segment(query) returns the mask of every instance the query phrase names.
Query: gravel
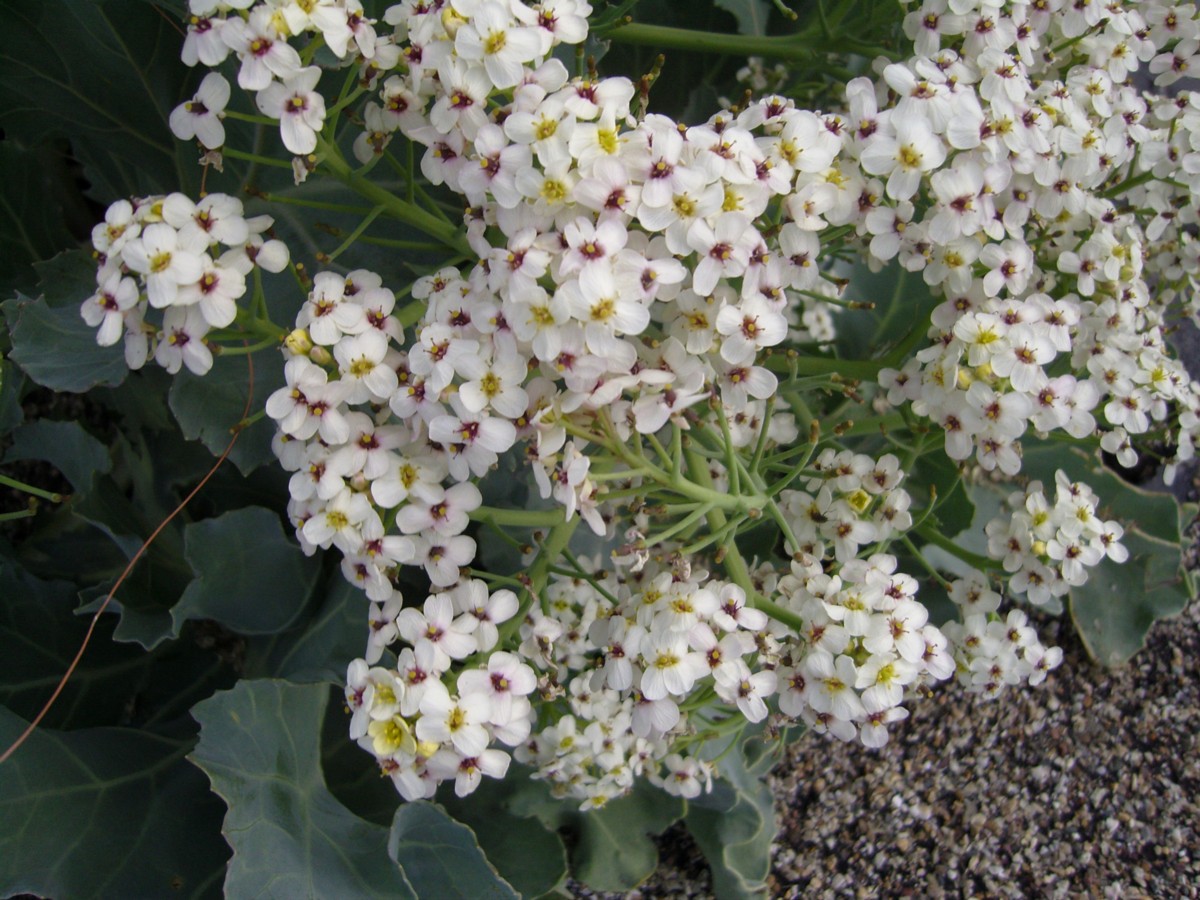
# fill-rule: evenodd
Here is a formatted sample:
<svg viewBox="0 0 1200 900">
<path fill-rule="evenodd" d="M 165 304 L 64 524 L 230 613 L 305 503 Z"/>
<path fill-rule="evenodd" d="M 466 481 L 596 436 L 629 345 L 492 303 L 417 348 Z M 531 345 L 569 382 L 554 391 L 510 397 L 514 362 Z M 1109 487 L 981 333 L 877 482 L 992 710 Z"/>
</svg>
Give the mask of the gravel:
<svg viewBox="0 0 1200 900">
<path fill-rule="evenodd" d="M 954 685 L 940 687 L 932 698 L 911 703 L 911 718 L 893 727 L 891 743 L 877 752 L 813 736 L 801 740 L 771 776 L 781 820 L 768 892 L 772 898 L 937 897 L 1004 897 L 1191 898 L 1200 894 L 1200 606 L 1194 603 L 1181 616 L 1155 624 L 1145 649 L 1121 670 L 1105 670 L 1092 663 L 1067 622 L 1043 621 L 1043 640 L 1064 647 L 1065 661 L 1040 688 L 1012 689 L 993 702 L 981 702 Z M 712 896 L 708 867 L 683 828 L 675 827 L 660 838 L 660 870 L 627 898 L 688 898 Z M 622 896 L 601 895 L 573 885 L 575 897 Z"/>
</svg>

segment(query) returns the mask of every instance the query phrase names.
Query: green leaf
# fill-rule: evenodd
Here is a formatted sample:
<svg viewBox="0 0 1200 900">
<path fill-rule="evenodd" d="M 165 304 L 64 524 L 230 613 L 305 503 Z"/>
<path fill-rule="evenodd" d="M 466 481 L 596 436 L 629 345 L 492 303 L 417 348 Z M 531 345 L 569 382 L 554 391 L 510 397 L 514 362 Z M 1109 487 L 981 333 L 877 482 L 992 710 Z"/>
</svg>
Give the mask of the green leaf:
<svg viewBox="0 0 1200 900">
<path fill-rule="evenodd" d="M 16 298 L 8 300 L 1 305 L 11 334 L 13 349 L 10 356 L 33 381 L 52 390 L 81 393 L 97 385 L 118 385 L 126 377 L 128 370 L 121 345 L 102 347 L 96 344 L 95 331 L 82 320 L 78 308 L 52 308 L 41 298 L 34 300 L 19 294 Z M 87 298 L 85 294 L 79 298 L 80 304 Z"/>
<path fill-rule="evenodd" d="M 213 897 L 228 853 L 218 838 L 220 804 L 206 788 L 203 777 L 183 759 L 191 743 L 124 728 L 99 728 L 60 733 L 41 727 L 0 769 L 0 895 L 31 893 L 58 898 L 93 897 Z M 8 746 L 25 729 L 25 720 L 0 707 L 0 746 Z"/>
<path fill-rule="evenodd" d="M 1100 500 L 1100 511 L 1105 517 L 1118 519 L 1124 526 L 1133 523 L 1147 535 L 1175 544 L 1181 544 L 1182 538 L 1179 526 L 1178 503 L 1170 492 L 1150 491 L 1129 483 L 1103 465 L 1097 456 L 1067 445 L 1054 443 L 1025 448 L 1022 470 L 1024 474 L 1042 481 L 1046 496 L 1053 502 L 1055 490 L 1055 472 L 1061 468 L 1071 480 L 1083 481 L 1094 489 Z"/>
<path fill-rule="evenodd" d="M 274 677 L 296 682 L 340 683 L 344 678 L 349 662 L 362 655 L 366 642 L 368 602 L 362 590 L 346 581 L 339 572 L 335 572 L 323 586 L 321 603 L 310 616 L 285 633 L 247 641 L 246 672 L 247 677 Z"/>
<path fill-rule="evenodd" d="M 758 898 L 765 895 L 767 877 L 770 871 L 770 848 L 778 829 L 773 796 L 764 779 L 775 760 L 780 743 L 764 741 L 760 729 L 755 729 L 720 758 L 718 786 L 711 794 L 703 795 L 689 803 L 685 823 L 710 865 L 715 893 L 722 898 Z M 791 743 L 793 736 L 785 733 L 781 743 Z M 714 747 L 710 755 L 723 752 Z"/>
<path fill-rule="evenodd" d="M 0 702 L 19 715 L 31 720 L 47 701 L 81 645 L 88 622 L 73 615 L 76 604 L 76 589 L 70 582 L 38 580 L 14 564 L 0 564 L 0 646 L 4 647 L 5 664 L 0 675 Z M 112 619 L 99 622 L 86 656 L 47 715 L 46 727 L 78 727 L 118 722 L 133 694 L 128 685 L 129 676 L 137 673 L 144 655 L 140 650 L 111 642 Z"/>
<path fill-rule="evenodd" d="M 229 444 L 235 426 L 240 422 L 247 407 L 247 398 L 251 384 L 251 365 L 253 369 L 253 402 L 248 409 L 251 414 L 264 405 L 268 396 L 283 383 L 283 368 L 272 354 L 257 355 L 251 364 L 245 356 L 217 357 L 211 371 L 201 378 L 184 369 L 176 376 L 169 393 L 169 405 L 186 437 L 190 440 L 200 439 L 215 456 L 221 454 Z M 271 445 L 275 423 L 264 417 L 243 429 L 228 457 L 245 476 L 274 458 Z"/>
<path fill-rule="evenodd" d="M 1113 667 L 1125 663 L 1144 646 L 1146 635 L 1156 620 L 1178 614 L 1192 598 L 1194 591 L 1181 569 L 1182 559 L 1178 544 L 1164 542 L 1135 531 L 1127 531 L 1121 541 L 1131 554 L 1126 563 L 1118 564 L 1106 558 L 1099 565 L 1088 570 L 1088 582 L 1070 590 L 1070 607 L 1072 618 L 1090 655 L 1103 665 Z"/>
<path fill-rule="evenodd" d="M 769 0 L 713 0 L 714 5 L 733 14 L 738 23 L 738 31 L 742 34 L 761 36 L 766 34 L 770 8 Z"/>
<path fill-rule="evenodd" d="M 515 796 L 529 784 L 542 784 L 528 780 L 528 773 L 514 765 L 504 780 L 485 779 L 475 792 L 462 799 L 447 790 L 439 800 L 451 815 L 471 829 L 490 862 L 510 885 L 524 897 L 539 897 L 554 891 L 567 877 L 567 855 L 561 838 L 537 818 L 517 815 L 512 809 Z"/>
<path fill-rule="evenodd" d="M 657 867 L 658 855 L 650 836 L 659 834 L 684 815 L 684 802 L 679 798 L 673 797 L 639 779 L 632 793 L 614 800 L 601 808 L 574 816 L 579 838 L 572 855 L 572 868 L 576 878 L 595 890 L 608 891 L 625 891 L 631 889 L 651 875 Z"/>
<path fill-rule="evenodd" d="M 936 490 L 936 508 L 934 514 L 939 525 L 939 530 L 947 537 L 954 537 L 970 526 L 975 513 L 975 508 L 964 486 L 958 465 L 940 449 L 932 449 L 920 455 L 911 479 L 923 487 L 933 486 Z"/>
<path fill-rule="evenodd" d="M 66 227 L 61 198 L 64 185 L 70 182 L 61 158 L 50 146 L 22 147 L 11 141 L 0 141 L 0 169 L 5 175 L 0 181 L 0 240 L 6 251 L 0 255 L 0 294 L 7 297 L 17 290 L 31 291 L 36 282 L 31 266 L 37 260 L 49 257 L 76 242 Z"/>
<path fill-rule="evenodd" d="M 516 900 L 519 896 L 496 872 L 485 856 L 471 829 L 451 818 L 440 807 L 425 801 L 403 803 L 396 812 L 388 842 L 388 854 L 399 866 L 419 897 L 435 897 L 441 900 L 483 900 L 487 898 L 510 898 Z"/>
<path fill-rule="evenodd" d="M 0 436 L 8 433 L 23 421 L 24 415 L 20 400 L 21 389 L 23 381 L 22 373 L 6 360 L 0 358 Z"/>
<path fill-rule="evenodd" d="M 0 126 L 7 134 L 32 144 L 60 134 L 71 139 L 73 155 L 81 162 L 98 200 L 109 202 L 123 196 L 163 193 L 173 189 L 189 190 L 197 183 L 198 170 L 179 158 L 195 159 L 195 150 L 173 139 L 166 120 L 172 108 L 190 95 L 187 69 L 179 59 L 181 40 L 178 23 L 147 4 L 129 0 L 41 0 L 37 3 L 5 4 L 5 27 L 0 33 Z"/>
<path fill-rule="evenodd" d="M 39 420 L 18 428 L 12 435 L 12 443 L 4 457 L 5 462 L 32 459 L 49 461 L 70 481 L 77 495 L 89 489 L 95 474 L 110 472 L 112 463 L 108 449 L 76 422 Z"/>
<path fill-rule="evenodd" d="M 416 892 L 387 854 L 389 831 L 355 816 L 328 791 L 320 765 L 320 728 L 330 692 L 327 686 L 243 680 L 232 690 L 219 693 L 193 707 L 193 715 L 201 725 L 200 740 L 189 758 L 209 776 L 212 786 L 228 807 L 222 831 L 234 851 L 223 886 L 228 897 L 416 898 Z"/>
<path fill-rule="evenodd" d="M 69 308 L 78 314 L 83 302 L 96 291 L 97 264 L 90 252 L 82 249 L 63 251 L 49 259 L 34 262 L 33 267 L 38 277 L 38 291 L 50 308 Z"/>
<path fill-rule="evenodd" d="M 176 635 L 184 620 L 193 619 L 212 619 L 241 634 L 270 634 L 286 629 L 299 616 L 316 581 L 319 564 L 315 558 L 305 556 L 297 544 L 287 539 L 276 514 L 262 507 L 251 507 L 187 525 L 184 531 L 184 556 L 197 575 L 170 612 Z"/>
<path fill-rule="evenodd" d="M 721 898 L 758 898 L 766 895 L 766 880 L 771 868 L 770 847 L 778 830 L 771 791 L 764 782 L 759 782 L 752 792 L 737 791 L 735 804 L 729 809 L 719 811 L 692 804 L 685 819 L 687 827 L 710 865 L 715 893 Z"/>
</svg>

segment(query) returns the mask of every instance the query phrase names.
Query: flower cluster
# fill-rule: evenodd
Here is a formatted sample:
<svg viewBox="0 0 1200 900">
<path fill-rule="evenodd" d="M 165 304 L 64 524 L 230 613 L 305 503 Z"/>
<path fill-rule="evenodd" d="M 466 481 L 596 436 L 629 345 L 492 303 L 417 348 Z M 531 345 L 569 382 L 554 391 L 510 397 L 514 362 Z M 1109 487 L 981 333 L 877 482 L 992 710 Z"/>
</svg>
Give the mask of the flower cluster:
<svg viewBox="0 0 1200 900">
<path fill-rule="evenodd" d="M 373 271 L 318 272 L 284 345 L 286 383 L 265 404 L 280 429 L 274 449 L 290 476 L 289 514 L 305 551 L 337 547 L 345 576 L 370 599 L 368 647 L 346 676 L 352 734 L 408 798 L 431 796 L 442 781 L 464 795 L 517 760 L 589 809 L 629 790 L 639 775 L 689 798 L 712 784 L 705 743 L 758 723 L 803 722 L 817 731 L 878 748 L 914 693 L 955 673 L 987 697 L 1018 681 L 1039 682 L 1062 654 L 1042 646 L 1018 609 L 1000 619 L 1001 590 L 1043 606 L 1086 580 L 1089 565 L 1125 557 L 1119 524 L 1102 519 L 1092 490 L 1059 472 L 1054 503 L 1032 482 L 986 530 L 994 567 L 947 584 L 964 620 L 936 627 L 891 546 L 896 541 L 925 564 L 909 534 L 946 546 L 920 524 L 940 503 L 931 489 L 917 523 L 904 480 L 927 449 L 925 418 L 938 426 L 949 459 L 1008 477 L 1019 473 L 1027 434 L 1091 437 L 1128 462 L 1136 435 L 1176 426 L 1180 462 L 1200 443 L 1200 391 L 1167 352 L 1168 305 L 1194 293 L 1200 265 L 1191 192 L 1200 187 L 1200 108 L 1193 94 L 1165 98 L 1136 90 L 1130 78 L 1143 63 L 1165 88 L 1196 54 L 1196 10 L 1162 4 L 926 0 L 904 18 L 916 55 L 848 83 L 844 109 L 821 114 L 773 93 L 690 126 L 647 112 L 628 78 L 571 77 L 552 49 L 585 40 L 590 6 L 581 0 L 405 2 L 386 10 L 380 34 L 355 0 L 194 0 L 184 59 L 215 67 L 235 53 L 239 80 L 308 174 L 326 161 L 352 186 L 357 182 L 325 122 L 362 97 L 353 154 L 366 174 L 399 134 L 416 144 L 424 179 L 465 199 L 465 240 L 477 260 L 416 278 L 406 307 Z M 231 199 L 214 194 L 197 205 L 175 196 L 113 209 L 98 233 L 102 291 L 84 307 L 103 344 L 132 334 L 131 366 L 149 353 L 139 296 L 167 311 L 155 354 L 171 371 L 212 365 L 204 334 L 232 323 L 250 264 L 281 269 L 287 257 Z M 830 349 L 843 305 L 845 258 L 857 250 L 870 267 L 918 272 L 936 300 L 885 363 L 854 361 L 871 385 L 842 377 Z M 221 147 L 229 84 L 214 72 L 171 118 L 178 136 Z M 825 431 L 804 400 L 807 389 L 842 395 L 905 424 L 913 444 L 843 421 Z M 479 485 L 500 465 L 526 464 L 543 503 L 525 511 L 489 508 Z M 523 567 L 514 575 L 475 568 L 480 534 L 515 543 Z M 353 75 L 329 105 L 319 90 L 321 44 Z M 580 520 L 602 541 L 609 560 L 576 557 L 567 545 Z M 776 538 L 747 563 L 736 540 L 765 524 Z M 400 592 L 406 565 L 430 584 L 414 598 Z M 508 527 L 533 531 L 528 544 L 505 533 Z M 754 66 L 743 77 L 767 87 Z"/>
<path fill-rule="evenodd" d="M 994 699 L 1007 687 L 1025 683 L 1035 686 L 1045 680 L 1047 673 L 1059 665 L 1063 657 L 1061 648 L 1043 646 L 1023 611 L 1014 609 L 1002 620 L 977 613 L 966 614 L 962 621 L 948 622 L 944 631 L 954 647 L 954 663 L 959 682 L 968 690 L 986 699 Z"/>
<path fill-rule="evenodd" d="M 929 0 L 907 15 L 905 26 L 919 56 L 884 68 L 882 85 L 861 80 L 849 85 L 851 146 L 864 171 L 887 181 L 868 190 L 873 205 L 859 229 L 876 260 L 897 259 L 947 298 L 932 314 L 929 346 L 900 369 L 881 373 L 891 403 L 906 402 L 945 428 L 948 455 L 1012 475 L 1021 469 L 1020 438 L 1030 429 L 1042 435 L 1059 429 L 1077 438 L 1101 431 L 1103 446 L 1128 466 L 1137 458 L 1129 439 L 1165 421 L 1171 407 L 1196 408 L 1196 388 L 1165 346 L 1166 308 L 1183 295 L 1193 311 L 1197 271 L 1195 190 L 1200 163 L 1196 94 L 1162 96 L 1140 92 L 1132 77 L 1146 63 L 1157 87 L 1172 85 L 1189 67 L 1200 26 L 1194 5 L 1071 3 L 1055 0 L 1033 4 Z M 1194 421 L 1180 419 L 1179 461 L 1193 454 Z M 930 202 L 913 205 L 914 193 Z"/>
<path fill-rule="evenodd" d="M 237 302 L 246 292 L 246 277 L 257 267 L 272 273 L 282 271 L 289 262 L 287 247 L 265 236 L 274 221 L 268 216 L 245 218 L 241 200 L 214 192 L 197 203 L 180 193 L 112 203 L 103 221 L 92 230 L 92 243 L 99 262 L 96 293 L 85 301 L 80 312 L 87 324 L 97 328 L 97 343 L 108 347 L 124 339 L 125 358 L 130 368 L 139 369 L 151 355 L 168 373 L 178 373 L 182 366 L 201 376 L 212 367 L 213 355 L 205 339 L 210 330 L 231 326 L 238 314 Z"/>
<path fill-rule="evenodd" d="M 947 678 L 955 670 L 946 635 L 928 620 L 928 611 L 915 597 L 918 586 L 914 578 L 896 571 L 897 559 L 889 554 L 875 554 L 866 559 L 850 559 L 835 576 L 827 574 L 819 564 L 793 564 L 792 572 L 780 580 L 780 593 L 806 622 L 797 642 L 789 646 L 779 675 L 782 685 L 780 711 L 803 720 L 819 733 L 827 733 L 847 742 L 857 737 L 865 746 L 878 747 L 888 742 L 887 725 L 908 717 L 902 700 L 919 686 Z"/>
<path fill-rule="evenodd" d="M 1121 564 L 1128 558 L 1128 550 L 1119 542 L 1125 531 L 1117 521 L 1101 519 L 1097 512 L 1098 498 L 1086 484 L 1072 481 L 1060 470 L 1056 477 L 1055 503 L 1050 504 L 1039 481 L 1030 482 L 1023 491 L 1012 494 L 1007 501 L 1014 513 L 995 517 L 986 527 L 989 557 L 1002 561 L 1004 569 L 1009 574 L 1008 587 L 1013 594 L 1023 595 L 1034 605 L 1045 606 L 1052 597 L 1063 597 L 1070 588 L 1084 584 L 1088 578 L 1087 568 L 1095 566 L 1105 558 Z"/>
</svg>

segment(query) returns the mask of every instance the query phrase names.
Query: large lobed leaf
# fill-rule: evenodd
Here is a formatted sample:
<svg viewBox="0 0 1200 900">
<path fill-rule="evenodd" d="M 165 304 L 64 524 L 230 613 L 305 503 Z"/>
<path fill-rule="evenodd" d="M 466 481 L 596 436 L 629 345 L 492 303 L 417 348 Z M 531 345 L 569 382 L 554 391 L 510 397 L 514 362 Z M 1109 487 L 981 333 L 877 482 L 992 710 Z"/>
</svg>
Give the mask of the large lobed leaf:
<svg viewBox="0 0 1200 900">
<path fill-rule="evenodd" d="M 284 630 L 296 620 L 306 603 L 316 578 L 318 563 L 315 558 L 305 556 L 298 546 L 286 538 L 277 515 L 262 507 L 252 507 L 229 512 L 219 517 L 190 524 L 184 530 L 184 556 L 197 575 L 170 611 L 176 632 L 187 619 L 213 619 L 241 634 L 271 634 Z"/>
<path fill-rule="evenodd" d="M 198 439 L 215 455 L 222 453 L 229 444 L 233 431 L 247 411 L 247 396 L 253 393 L 248 410 L 251 416 L 265 404 L 267 397 L 283 383 L 283 368 L 275 354 L 261 354 L 251 361 L 245 356 L 218 356 L 211 370 L 202 378 L 183 369 L 174 379 L 169 394 L 169 404 L 184 435 L 190 440 Z M 228 457 L 245 476 L 264 464 L 275 457 L 270 447 L 275 425 L 270 419 L 262 418 L 241 430 Z"/>
<path fill-rule="evenodd" d="M 321 768 L 320 731 L 330 691 L 324 684 L 297 685 L 275 680 L 242 681 L 232 690 L 217 694 L 193 708 L 193 715 L 201 724 L 201 738 L 190 758 L 209 776 L 214 790 L 228 805 L 223 831 L 234 852 L 224 883 L 227 897 L 377 897 L 448 898 L 514 897 L 514 892 L 490 867 L 469 829 L 449 818 L 440 808 L 428 803 L 406 804 L 397 811 L 391 830 L 356 816 L 329 791 Z"/>
<path fill-rule="evenodd" d="M 31 893 L 63 900 L 100 897 L 214 897 L 227 852 L 217 834 L 221 804 L 206 789 L 203 777 L 183 759 L 191 743 L 124 728 L 98 728 L 59 733 L 44 728 L 36 730 L 0 771 L 0 895 Z M 0 746 L 8 746 L 25 727 L 25 720 L 0 707 Z"/>
<path fill-rule="evenodd" d="M 170 110 L 187 96 L 188 71 L 179 60 L 179 23 L 170 16 L 138 0 L 40 0 L 36 3 L 6 3 L 4 28 L 0 32 L 0 129 L 32 145 L 57 135 L 70 137 L 73 154 L 82 164 L 97 199 L 107 202 L 119 197 L 190 188 L 197 181 L 198 169 L 181 158 L 195 159 L 196 151 L 174 140 L 166 123 Z"/>
</svg>

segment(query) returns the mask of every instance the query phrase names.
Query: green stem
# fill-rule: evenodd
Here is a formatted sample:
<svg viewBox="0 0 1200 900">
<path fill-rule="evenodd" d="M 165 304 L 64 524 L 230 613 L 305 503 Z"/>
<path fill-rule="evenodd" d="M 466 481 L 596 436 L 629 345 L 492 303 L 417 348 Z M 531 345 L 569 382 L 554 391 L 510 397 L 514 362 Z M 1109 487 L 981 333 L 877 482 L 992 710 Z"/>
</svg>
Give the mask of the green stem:
<svg viewBox="0 0 1200 900">
<path fill-rule="evenodd" d="M 744 590 L 751 606 L 764 612 L 769 616 L 799 632 L 804 626 L 803 620 L 793 612 L 759 595 L 754 587 L 747 565 L 736 544 L 736 534 L 732 534 L 722 548 L 725 553 L 722 564 L 730 578 Z M 692 449 L 684 449 L 684 456 L 689 475 L 699 486 L 712 490 L 713 484 L 704 459 Z M 729 524 L 723 510 L 714 508 L 709 511 L 707 517 L 710 529 L 715 532 L 723 530 Z"/>
<path fill-rule="evenodd" d="M 63 495 L 55 492 L 50 492 L 24 483 L 6 476 L 0 474 L 0 484 L 32 495 L 55 503 L 60 503 L 63 499 Z"/>
<path fill-rule="evenodd" d="M 562 509 L 526 510 L 510 509 L 482 506 L 472 512 L 470 516 L 473 520 L 496 526 L 525 527 L 531 528 L 554 527 L 563 524 L 563 513 Z"/>
<path fill-rule="evenodd" d="M 262 115 L 244 113 L 230 109 L 226 109 L 221 116 L 233 119 L 252 123 L 265 125 L 278 128 L 279 124 L 278 120 Z"/>
<path fill-rule="evenodd" d="M 981 571 L 1000 569 L 1002 565 L 1000 562 L 966 550 L 956 545 L 954 541 L 928 525 L 924 524 L 913 530 L 925 541 L 942 549 Z"/>
<path fill-rule="evenodd" d="M 277 336 L 271 336 L 260 341 L 254 344 L 244 345 L 222 346 L 220 352 L 220 356 L 230 356 L 249 355 L 272 346 L 278 346 L 280 338 Z"/>
<path fill-rule="evenodd" d="M 802 356 L 790 357 L 790 354 L 771 354 L 762 364 L 773 373 L 793 373 L 801 375 L 828 375 L 835 374 L 850 378 L 874 381 L 878 376 L 879 371 L 885 367 L 885 363 L 872 360 L 851 360 L 814 356 Z"/>
<path fill-rule="evenodd" d="M 231 158 L 251 162 L 257 165 L 262 165 L 290 170 L 292 170 L 292 164 L 289 162 L 248 152 L 226 146 L 221 149 L 222 154 Z"/>
<path fill-rule="evenodd" d="M 675 49 L 742 57 L 757 56 L 804 62 L 816 62 L 829 52 L 846 49 L 838 46 L 836 41 L 802 33 L 780 36 L 762 36 L 720 33 L 640 23 L 628 23 L 612 30 L 605 36 L 614 42 L 649 46 L 659 50 Z M 814 49 L 814 44 L 819 45 L 819 49 Z"/>
<path fill-rule="evenodd" d="M 380 206 L 376 206 L 355 228 L 337 248 L 327 256 L 328 261 L 333 261 L 357 241 L 376 218 L 384 211 L 384 207 Z"/>
<path fill-rule="evenodd" d="M 439 242 L 471 258 L 473 254 L 460 229 L 440 219 L 417 206 L 404 200 L 372 181 L 356 176 L 336 146 L 319 138 L 318 147 L 323 163 L 334 177 L 363 197 L 371 201 L 374 205 L 381 206 L 393 217 L 420 230 Z"/>
</svg>

